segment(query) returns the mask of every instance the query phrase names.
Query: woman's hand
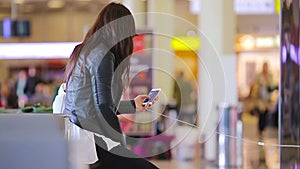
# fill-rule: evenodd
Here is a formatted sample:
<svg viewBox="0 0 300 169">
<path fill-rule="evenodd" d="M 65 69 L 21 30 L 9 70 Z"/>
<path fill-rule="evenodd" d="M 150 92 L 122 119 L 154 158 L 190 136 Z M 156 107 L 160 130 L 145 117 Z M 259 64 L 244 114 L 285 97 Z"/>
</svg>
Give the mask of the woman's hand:
<svg viewBox="0 0 300 169">
<path fill-rule="evenodd" d="M 148 95 L 139 95 L 134 98 L 134 99 L 136 110 L 137 111 L 146 111 L 146 109 L 151 107 L 153 103 L 151 103 L 143 104 L 145 99 L 149 99 L 150 96 Z"/>
<path fill-rule="evenodd" d="M 146 103 L 148 104 L 142 104 L 144 103 L 144 99 L 148 98 L 149 100 L 150 96 L 148 95 L 138 95 L 138 96 L 134 98 L 135 103 L 136 107 L 136 111 L 147 111 L 145 110 L 151 107 L 152 107 L 153 104 L 158 101 L 158 97 L 155 98 L 152 103 L 150 102 Z"/>
<path fill-rule="evenodd" d="M 143 105 L 143 103 L 145 99 L 151 97 L 148 95 L 139 95 L 134 98 L 134 99 L 136 107 L 136 111 L 144 111 L 151 106 L 148 102 L 146 105 Z"/>
</svg>

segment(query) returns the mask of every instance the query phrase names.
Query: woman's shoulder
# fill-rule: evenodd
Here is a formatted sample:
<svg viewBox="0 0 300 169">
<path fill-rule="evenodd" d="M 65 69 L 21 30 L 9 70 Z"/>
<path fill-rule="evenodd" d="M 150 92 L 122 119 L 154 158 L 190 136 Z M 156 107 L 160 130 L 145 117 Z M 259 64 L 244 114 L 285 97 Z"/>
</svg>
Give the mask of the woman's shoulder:
<svg viewBox="0 0 300 169">
<path fill-rule="evenodd" d="M 99 65 L 104 62 L 107 63 L 112 61 L 113 63 L 115 59 L 113 53 L 104 45 L 101 44 L 99 45 L 93 49 L 91 51 L 87 57 L 86 64 L 87 62 L 87 66 L 95 66 Z"/>
</svg>

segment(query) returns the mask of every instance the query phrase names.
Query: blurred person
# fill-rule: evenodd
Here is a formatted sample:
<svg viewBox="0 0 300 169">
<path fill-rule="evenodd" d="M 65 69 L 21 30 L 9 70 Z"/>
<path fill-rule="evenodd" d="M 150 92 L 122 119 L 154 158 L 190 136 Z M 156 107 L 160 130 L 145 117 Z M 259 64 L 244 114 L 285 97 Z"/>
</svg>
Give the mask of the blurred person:
<svg viewBox="0 0 300 169">
<path fill-rule="evenodd" d="M 18 99 L 18 107 L 24 107 L 26 104 L 28 100 L 28 98 L 25 93 L 25 89 L 27 80 L 27 76 L 28 76 L 26 71 L 24 70 L 20 70 L 18 73 L 18 78 L 16 84 L 16 92 Z"/>
<path fill-rule="evenodd" d="M 184 72 L 182 71 L 180 72 L 179 72 L 178 76 L 175 80 L 174 91 L 174 97 L 176 101 L 176 107 L 178 115 L 179 120 L 183 120 L 187 119 L 186 123 L 187 122 L 193 124 L 195 123 L 196 105 L 196 101 L 194 97 L 193 96 L 194 88 L 192 84 L 192 82 L 185 78 Z"/>
<path fill-rule="evenodd" d="M 36 68 L 32 66 L 28 68 L 28 75 L 24 89 L 24 93 L 25 93 L 28 99 L 29 99 L 35 94 L 36 88 L 35 90 L 36 85 L 44 81 L 36 74 Z"/>
<path fill-rule="evenodd" d="M 129 80 L 129 70 L 130 66 L 129 59 L 133 51 L 133 38 L 136 34 L 134 18 L 129 10 L 121 4 L 112 2 L 103 8 L 100 12 L 95 22 L 86 35 L 82 43 L 81 43 L 74 48 L 66 68 L 66 97 L 64 113 L 68 115 L 72 123 L 85 130 L 95 133 L 95 137 L 97 154 L 99 159 L 97 168 L 112 169 L 118 168 L 127 169 L 151 169 L 157 167 L 145 159 L 140 157 L 131 151 L 127 149 L 123 133 L 117 115 L 124 113 L 134 113 L 137 111 L 144 111 L 152 105 L 148 104 L 144 106 L 142 104 L 145 98 L 149 98 L 149 95 L 138 95 L 132 100 L 120 100 L 125 87 L 127 87 Z"/>
<path fill-rule="evenodd" d="M 48 107 L 51 105 L 52 101 L 52 94 L 49 94 L 48 90 L 49 86 L 46 84 L 41 82 L 35 85 L 35 90 L 34 95 L 33 95 L 29 98 L 28 103 L 30 105 L 38 105 Z"/>
<path fill-rule="evenodd" d="M 17 80 L 16 74 L 13 74 L 9 77 L 11 78 L 6 79 L 4 83 L 3 82 L 2 91 L 2 95 L 4 102 L 5 109 L 6 108 L 11 109 L 18 108 L 18 97 L 16 92 L 16 88 L 15 85 Z"/>
<path fill-rule="evenodd" d="M 257 113 L 259 117 L 258 126 L 259 134 L 261 135 L 265 128 L 267 124 L 268 111 L 269 111 L 271 100 L 271 92 L 276 88 L 274 84 L 272 75 L 269 71 L 268 63 L 264 62 L 262 66 L 262 70 L 261 71 L 255 78 L 250 90 L 249 96 L 252 103 L 254 105 L 250 113 L 253 115 Z"/>
<path fill-rule="evenodd" d="M 2 84 L 0 82 L 0 108 L 4 107 L 3 103 L 3 99 L 2 94 L 3 96 L 2 91 Z"/>
<path fill-rule="evenodd" d="M 53 90 L 52 99 L 52 103 L 55 99 L 55 98 L 58 94 L 59 89 L 61 85 L 64 80 L 64 79 L 58 76 L 54 76 L 53 81 L 52 79 L 51 85 Z"/>
</svg>

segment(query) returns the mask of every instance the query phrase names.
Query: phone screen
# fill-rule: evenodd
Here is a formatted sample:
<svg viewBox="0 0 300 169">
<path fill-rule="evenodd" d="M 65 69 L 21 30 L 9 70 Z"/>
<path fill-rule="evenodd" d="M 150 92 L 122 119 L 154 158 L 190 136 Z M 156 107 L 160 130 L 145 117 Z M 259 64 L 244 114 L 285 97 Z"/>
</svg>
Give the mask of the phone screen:
<svg viewBox="0 0 300 169">
<path fill-rule="evenodd" d="M 148 95 L 150 96 L 150 98 L 146 98 L 144 101 L 144 103 L 151 102 L 153 102 L 156 97 L 160 91 L 161 90 L 157 89 L 155 90 L 151 90 Z"/>
</svg>

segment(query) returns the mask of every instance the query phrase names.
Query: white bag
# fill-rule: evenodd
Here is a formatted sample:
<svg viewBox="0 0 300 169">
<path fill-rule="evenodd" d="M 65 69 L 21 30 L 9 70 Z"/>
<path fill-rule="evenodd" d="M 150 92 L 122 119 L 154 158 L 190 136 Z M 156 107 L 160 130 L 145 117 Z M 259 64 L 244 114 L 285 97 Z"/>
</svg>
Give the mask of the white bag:
<svg viewBox="0 0 300 169">
<path fill-rule="evenodd" d="M 64 101 L 65 103 L 65 98 L 66 94 L 65 92 L 66 88 L 66 84 L 64 83 L 62 83 L 58 91 L 58 93 L 55 98 L 53 104 L 52 103 L 53 114 L 62 114 L 65 106 Z"/>
<path fill-rule="evenodd" d="M 66 118 L 65 122 L 67 141 L 68 139 L 69 151 L 69 158 L 72 168 L 76 168 L 77 169 L 81 168 L 82 169 L 85 164 L 91 164 L 95 163 L 98 159 L 96 151 L 95 142 L 93 133 L 83 129 L 70 122 L 71 121 L 67 118 Z M 65 103 L 66 92 L 65 94 L 66 85 L 64 82 L 60 87 L 58 91 L 58 95 L 55 98 L 52 106 L 53 112 L 53 114 L 62 114 L 65 106 L 64 101 Z"/>
</svg>

